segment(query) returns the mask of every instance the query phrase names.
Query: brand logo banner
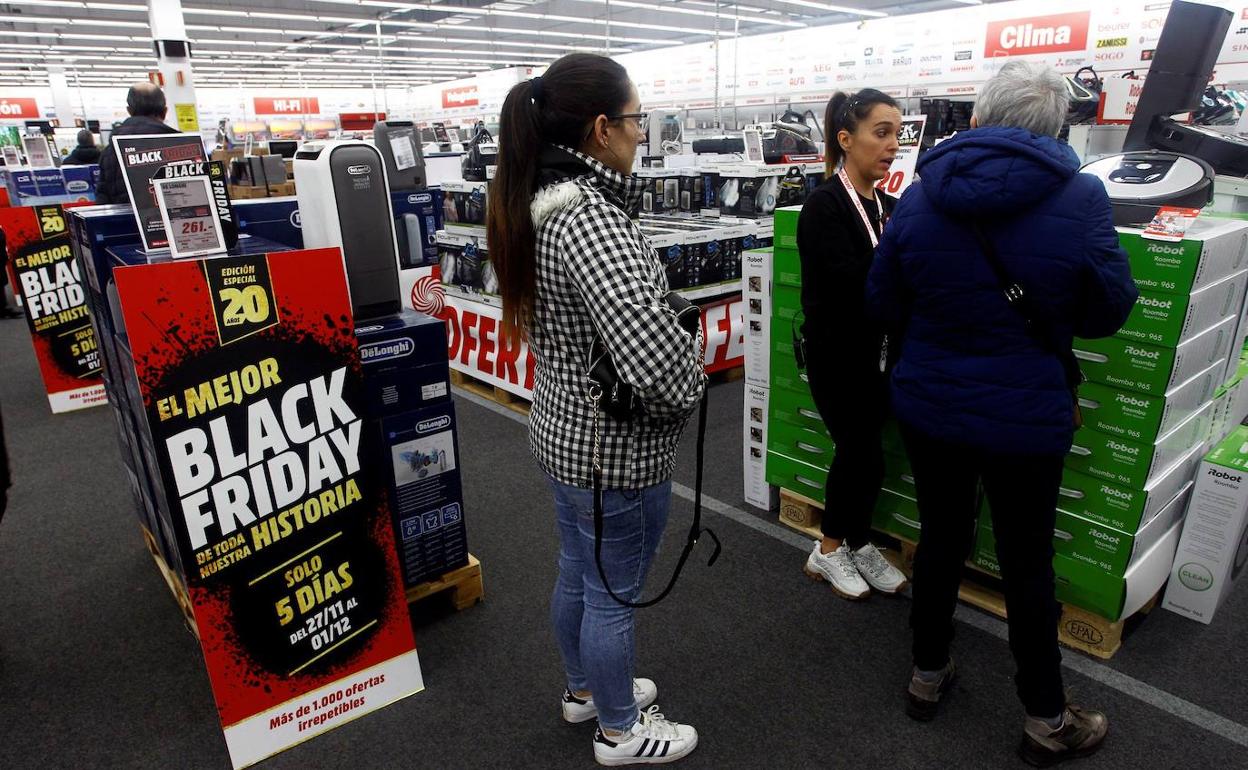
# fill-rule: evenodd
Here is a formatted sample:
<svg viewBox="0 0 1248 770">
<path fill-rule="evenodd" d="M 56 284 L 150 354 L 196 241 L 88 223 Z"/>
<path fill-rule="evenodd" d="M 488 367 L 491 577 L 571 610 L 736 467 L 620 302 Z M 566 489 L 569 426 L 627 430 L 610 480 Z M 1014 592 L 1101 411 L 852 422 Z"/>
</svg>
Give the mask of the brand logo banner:
<svg viewBox="0 0 1248 770">
<path fill-rule="evenodd" d="M 442 92 L 442 107 L 447 109 L 463 107 L 471 107 L 479 105 L 479 91 L 477 85 L 471 85 L 457 88 L 445 89 Z"/>
<path fill-rule="evenodd" d="M 1087 46 L 1090 11 L 1076 13 L 1060 14 L 992 22 L 988 23 L 984 55 L 988 57 L 1015 56 L 1085 50 Z"/>
</svg>

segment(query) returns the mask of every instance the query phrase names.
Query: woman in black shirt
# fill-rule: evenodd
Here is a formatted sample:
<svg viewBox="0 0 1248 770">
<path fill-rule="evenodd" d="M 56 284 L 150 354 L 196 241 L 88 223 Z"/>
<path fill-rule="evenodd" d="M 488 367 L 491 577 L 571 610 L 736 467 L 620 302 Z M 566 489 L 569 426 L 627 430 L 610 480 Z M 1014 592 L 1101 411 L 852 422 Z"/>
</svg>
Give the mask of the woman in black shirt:
<svg viewBox="0 0 1248 770">
<path fill-rule="evenodd" d="M 901 114 L 894 100 L 880 91 L 867 88 L 851 96 L 838 92 L 828 104 L 825 120 L 827 181 L 810 195 L 799 217 L 797 238 L 801 261 L 803 324 L 808 379 L 815 402 L 836 446 L 826 489 L 821 541 L 816 541 L 806 564 L 808 574 L 828 581 L 836 593 L 850 599 L 864 599 L 872 590 L 893 594 L 905 586 L 905 579 L 869 541 L 871 519 L 885 471 L 880 435 L 887 410 L 886 382 L 883 372 L 887 346 L 882 331 L 868 319 L 864 306 L 865 283 L 882 229 L 896 201 L 875 188 L 875 183 L 887 176 L 898 149 Z"/>
</svg>

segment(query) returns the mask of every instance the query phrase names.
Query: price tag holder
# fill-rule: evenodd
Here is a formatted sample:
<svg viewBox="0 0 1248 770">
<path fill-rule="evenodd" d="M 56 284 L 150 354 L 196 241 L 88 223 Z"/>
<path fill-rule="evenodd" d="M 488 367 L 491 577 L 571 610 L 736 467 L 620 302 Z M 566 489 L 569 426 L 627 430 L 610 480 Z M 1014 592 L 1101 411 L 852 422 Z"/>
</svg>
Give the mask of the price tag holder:
<svg viewBox="0 0 1248 770">
<path fill-rule="evenodd" d="M 173 259 L 196 257 L 227 252 L 226 241 L 209 178 L 204 176 L 165 179 L 154 179 L 153 183 Z"/>
</svg>

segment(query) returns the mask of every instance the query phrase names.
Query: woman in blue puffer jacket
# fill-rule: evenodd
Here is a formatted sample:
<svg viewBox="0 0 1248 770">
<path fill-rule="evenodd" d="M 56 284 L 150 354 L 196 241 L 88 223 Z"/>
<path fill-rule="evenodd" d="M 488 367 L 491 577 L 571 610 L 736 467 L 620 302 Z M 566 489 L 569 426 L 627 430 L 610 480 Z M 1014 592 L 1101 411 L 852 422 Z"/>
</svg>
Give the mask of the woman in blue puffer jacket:
<svg viewBox="0 0 1248 770">
<path fill-rule="evenodd" d="M 943 142 L 918 161 L 918 181 L 904 193 L 879 246 L 868 281 L 867 305 L 903 347 L 891 379 L 892 398 L 916 481 L 922 539 L 915 559 L 912 615 L 914 670 L 908 691 L 910 716 L 931 720 L 955 673 L 949 652 L 961 570 L 972 545 L 979 482 L 988 497 L 1003 580 L 1018 693 L 1027 713 L 1020 753 L 1032 764 L 1044 765 L 1096 751 L 1108 730 L 1105 715 L 1066 704 L 1061 675 L 1052 561 L 1056 505 L 1064 459 L 1072 444 L 1075 417 L 1070 374 L 1064 365 L 1074 337 L 1109 337 L 1123 325 L 1137 298 L 1125 252 L 1120 248 L 1106 191 L 1096 178 L 1078 173 L 1079 161 L 1070 146 L 1056 139 L 1068 107 L 1063 79 L 1048 67 L 1015 60 L 985 85 L 977 102 L 971 129 Z M 1023 287 L 1029 304 L 1025 311 L 1007 301 L 1003 288 L 1011 282 Z"/>
</svg>

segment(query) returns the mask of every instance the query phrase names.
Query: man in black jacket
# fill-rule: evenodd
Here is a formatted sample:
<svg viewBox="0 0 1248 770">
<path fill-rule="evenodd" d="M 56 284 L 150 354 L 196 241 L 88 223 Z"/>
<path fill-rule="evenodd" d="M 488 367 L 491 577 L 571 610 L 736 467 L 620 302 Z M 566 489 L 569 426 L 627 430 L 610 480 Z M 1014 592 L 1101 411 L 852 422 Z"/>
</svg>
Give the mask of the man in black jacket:
<svg viewBox="0 0 1248 770">
<path fill-rule="evenodd" d="M 85 165 L 99 163 L 101 156 L 101 151 L 95 143 L 94 136 L 89 129 L 83 129 L 78 132 L 76 148 L 63 160 L 62 165 Z"/>
<path fill-rule="evenodd" d="M 163 123 L 167 110 L 165 96 L 159 87 L 150 83 L 139 83 L 130 88 L 127 97 L 127 107 L 130 117 L 113 130 L 109 145 L 100 158 L 100 174 L 96 190 L 96 202 L 102 204 L 128 202 L 125 184 L 116 151 L 115 138 L 119 136 L 175 133 L 179 131 Z"/>
</svg>

